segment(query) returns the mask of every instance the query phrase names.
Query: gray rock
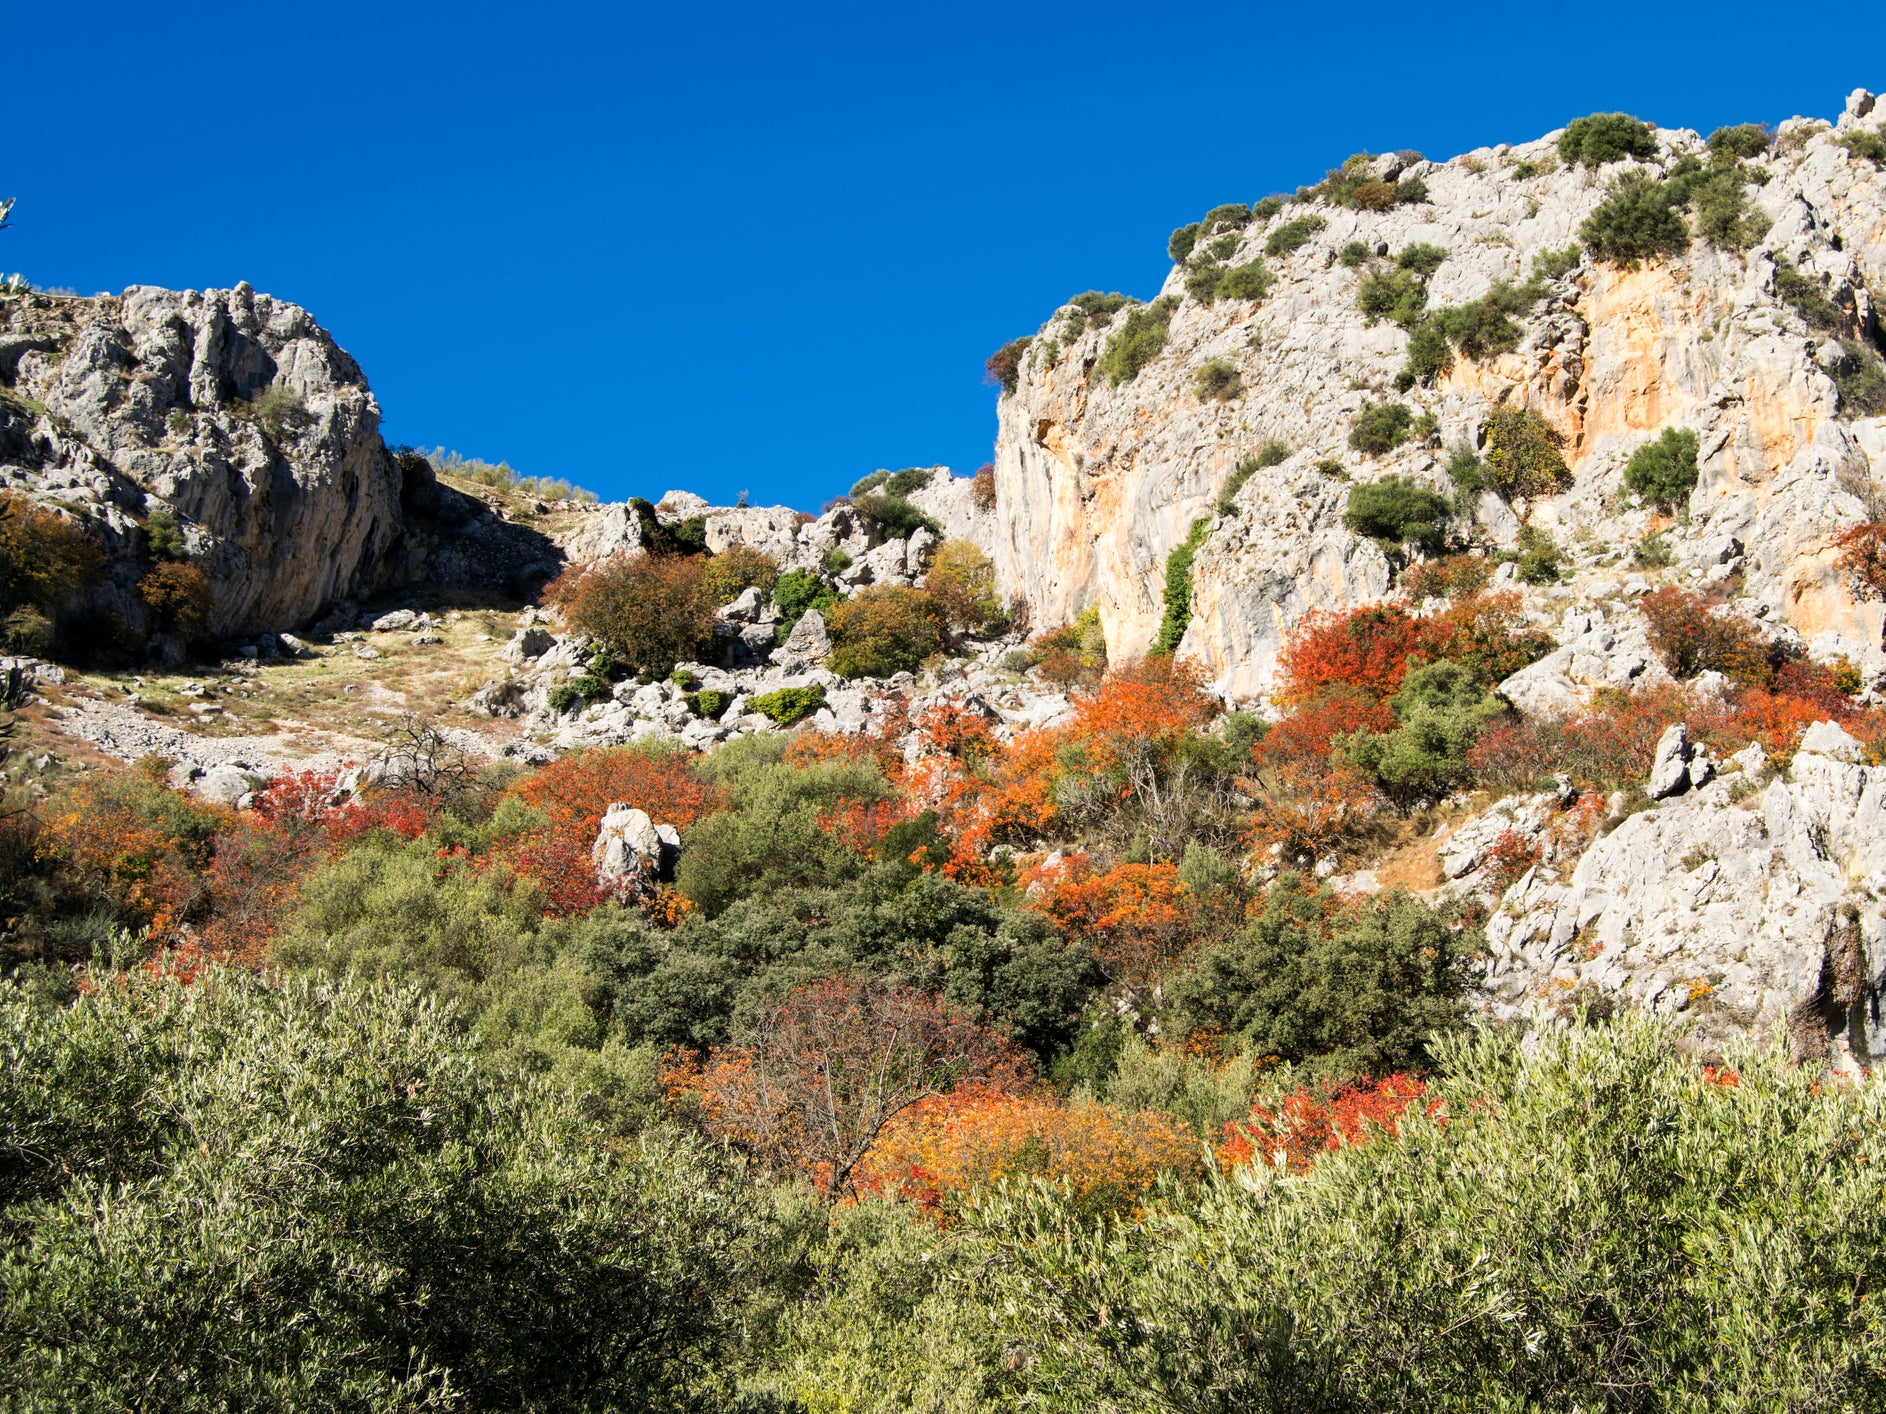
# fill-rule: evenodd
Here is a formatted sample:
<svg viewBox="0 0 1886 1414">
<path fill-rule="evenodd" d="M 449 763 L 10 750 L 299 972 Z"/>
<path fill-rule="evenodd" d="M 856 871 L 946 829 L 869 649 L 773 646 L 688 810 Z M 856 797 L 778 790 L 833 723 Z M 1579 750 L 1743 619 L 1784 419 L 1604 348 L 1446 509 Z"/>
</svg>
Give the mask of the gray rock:
<svg viewBox="0 0 1886 1414">
<path fill-rule="evenodd" d="M 505 661 L 522 662 L 536 659 L 551 651 L 556 641 L 548 630 L 535 625 L 520 627 L 498 656 Z"/>
<path fill-rule="evenodd" d="M 831 644 L 822 613 L 815 609 L 806 611 L 794 626 L 782 647 L 784 652 L 794 658 L 813 661 L 822 661 L 830 654 Z"/>
<path fill-rule="evenodd" d="M 1817 755 L 1843 762 L 1859 762 L 1864 754 L 1863 744 L 1834 722 L 1822 721 L 1813 724 L 1804 732 L 1798 750 L 1802 753 Z"/>
<path fill-rule="evenodd" d="M 624 803 L 614 803 L 605 814 L 591 852 L 599 884 L 622 897 L 637 894 L 660 882 L 671 881 L 680 848 L 679 834 L 671 827 L 658 827 L 645 812 Z"/>
<path fill-rule="evenodd" d="M 232 764 L 219 764 L 211 767 L 192 782 L 192 790 L 200 797 L 213 803 L 235 807 L 242 798 L 262 789 L 267 783 L 267 777 L 251 769 Z"/>
<path fill-rule="evenodd" d="M 1667 728 L 1659 740 L 1651 773 L 1644 789 L 1652 800 L 1664 799 L 1688 789 L 1690 782 L 1689 771 L 1692 749 L 1686 725 L 1679 723 Z"/>
<path fill-rule="evenodd" d="M 410 609 L 398 609 L 380 616 L 372 621 L 370 626 L 372 630 L 380 632 L 391 632 L 409 630 L 419 622 L 419 615 Z"/>
</svg>

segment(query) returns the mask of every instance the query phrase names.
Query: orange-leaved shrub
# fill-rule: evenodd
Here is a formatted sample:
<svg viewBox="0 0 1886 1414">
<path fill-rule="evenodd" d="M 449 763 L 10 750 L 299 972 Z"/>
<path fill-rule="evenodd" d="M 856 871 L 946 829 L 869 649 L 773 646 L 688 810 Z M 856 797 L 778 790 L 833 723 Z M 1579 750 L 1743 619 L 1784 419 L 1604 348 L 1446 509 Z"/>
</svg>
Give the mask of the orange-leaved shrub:
<svg viewBox="0 0 1886 1414">
<path fill-rule="evenodd" d="M 138 582 L 138 594 L 162 630 L 187 641 L 200 636 L 208 627 L 213 607 L 213 590 L 207 574 L 196 564 L 166 560 L 152 568 Z"/>
<path fill-rule="evenodd" d="M 1735 614 L 1723 610 L 1708 597 L 1669 586 L 1645 597 L 1641 602 L 1651 642 L 1674 678 L 1687 679 L 1709 670 L 1720 672 L 1736 683 L 1763 687 L 1772 681 L 1776 667 L 1775 654 L 1757 628 Z"/>
<path fill-rule="evenodd" d="M 1286 859 L 1316 858 L 1334 851 L 1386 802 L 1372 776 L 1334 749 L 1334 739 L 1363 731 L 1392 732 L 1397 722 L 1389 707 L 1360 687 L 1340 684 L 1300 704 L 1267 731 L 1251 750 L 1246 787 L 1257 802 L 1251 818 L 1251 843 L 1261 851 L 1277 847 Z"/>
<path fill-rule="evenodd" d="M 1091 1217 L 1135 1210 L 1164 1172 L 1196 1178 L 1201 1166 L 1198 1142 L 1186 1124 L 1161 1111 L 1126 1112 L 1100 1103 L 1066 1103 L 1040 1092 L 1018 1095 L 976 1085 L 914 1106 L 887 1129 L 865 1160 L 862 1189 L 914 1201 L 947 1221 L 971 1193 L 1005 1179 L 1036 1177 L 1063 1185 L 1078 1210 Z"/>
<path fill-rule="evenodd" d="M 1346 1145 L 1366 1143 L 1374 1133 L 1396 1134 L 1399 1115 L 1426 1095 L 1426 1082 L 1397 1071 L 1379 1081 L 1362 1080 L 1328 1093 L 1301 1087 L 1283 1097 L 1257 1101 L 1248 1120 L 1230 1123 L 1218 1151 L 1220 1161 L 1228 1166 L 1246 1163 L 1280 1165 L 1299 1173 L 1309 1168 L 1318 1157 Z M 1438 1102 L 1431 1102 L 1425 1107 L 1430 1117 L 1440 1117 Z"/>
<path fill-rule="evenodd" d="M 1029 905 L 1053 919 L 1063 930 L 1087 943 L 1110 982 L 1144 988 L 1178 965 L 1194 948 L 1227 938 L 1243 921 L 1241 901 L 1225 893 L 1199 895 L 1180 879 L 1177 865 L 1121 863 L 1101 872 L 1088 855 L 1077 853 L 1023 876 L 1030 889 Z"/>
<path fill-rule="evenodd" d="M 1521 625 L 1517 595 L 1481 592 L 1455 598 L 1439 613 L 1420 615 L 1394 600 L 1341 611 L 1312 611 L 1292 630 L 1279 654 L 1280 698 L 1286 704 L 1311 700 L 1331 687 L 1352 687 L 1381 700 L 1395 696 L 1410 669 L 1445 659 L 1466 668 L 1483 686 L 1492 686 L 1550 651 L 1550 637 Z"/>
</svg>

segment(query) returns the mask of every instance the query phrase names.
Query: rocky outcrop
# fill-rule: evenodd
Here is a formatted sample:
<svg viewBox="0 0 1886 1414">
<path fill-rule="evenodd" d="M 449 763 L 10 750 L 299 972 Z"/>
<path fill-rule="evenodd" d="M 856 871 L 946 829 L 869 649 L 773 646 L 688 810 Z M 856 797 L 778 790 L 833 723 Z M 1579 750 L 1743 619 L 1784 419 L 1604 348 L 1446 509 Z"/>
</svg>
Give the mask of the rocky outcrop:
<svg viewBox="0 0 1886 1414">
<path fill-rule="evenodd" d="M 1646 534 L 1651 516 L 1618 495 L 1624 464 L 1635 449 L 1672 425 L 1698 434 L 1701 472 L 1685 526 L 1668 535 L 1678 559 L 1701 565 L 1731 540 L 1746 593 L 1803 634 L 1879 644 L 1882 607 L 1855 603 L 1833 566 L 1832 536 L 1864 516 L 1886 473 L 1886 421 L 1848 416 L 1830 371 L 1840 348 L 1777 293 L 1777 269 L 1791 264 L 1851 314 L 1854 334 L 1878 338 L 1873 292 L 1886 290 L 1886 174 L 1837 142 L 1856 122 L 1877 123 L 1870 96 L 1856 93 L 1838 125 L 1786 122 L 1746 193 L 1769 230 L 1745 253 L 1694 240 L 1685 256 L 1628 269 L 1584 258 L 1544 285 L 1515 349 L 1476 361 L 1463 357 L 1430 386 L 1394 392 L 1408 337 L 1390 321 L 1369 322 L 1356 307 L 1361 269 L 1336 259 L 1346 244 L 1389 255 L 1420 241 L 1446 250 L 1429 290 L 1430 307 L 1460 305 L 1532 276 L 1538 256 L 1570 248 L 1613 177 L 1635 166 L 1658 175 L 1684 156 L 1708 156 L 1697 133 L 1658 129 L 1656 160 L 1591 170 L 1559 163 L 1553 139 L 1482 149 L 1446 162 L 1377 158 L 1379 178 L 1424 182 L 1429 199 L 1376 212 L 1300 200 L 1237 234 L 1226 264 L 1255 260 L 1282 224 L 1309 216 L 1324 223 L 1298 248 L 1266 257 L 1275 282 L 1263 301 L 1193 299 L 1177 266 L 1159 293 L 1175 303 L 1163 352 L 1132 379 L 1114 387 L 1099 362 L 1127 312 L 1075 329 L 1069 307 L 1040 328 L 998 410 L 996 560 L 1004 589 L 1025 602 L 1039 626 L 1059 624 L 1096 605 L 1115 659 L 1145 652 L 1160 620 L 1166 560 L 1200 516 L 1216 520 L 1193 560 L 1193 622 L 1180 653 L 1202 663 L 1221 693 L 1248 702 L 1267 690 L 1281 631 L 1305 611 L 1375 598 L 1388 588 L 1387 572 L 1341 524 L 1342 482 L 1399 474 L 1444 491 L 1443 447 L 1478 444 L 1494 408 L 1532 408 L 1562 435 L 1574 484 L 1562 494 L 1518 508 L 1589 565 Z M 1435 435 L 1369 458 L 1346 442 L 1363 404 L 1390 400 L 1435 419 Z M 1276 440 L 1296 455 L 1249 478 L 1225 511 L 1215 504 L 1240 461 Z M 1195 375 L 1210 360 L 1235 366 L 1243 389 L 1227 402 L 1199 396 Z M 1511 509 L 1486 497 L 1484 538 L 1509 544 L 1518 527 Z"/>
<path fill-rule="evenodd" d="M 1487 952 L 1479 983 L 1494 1012 L 1508 1016 L 1587 1004 L 1601 1010 L 1626 1005 L 1682 1014 L 1693 1023 L 1692 1042 L 1717 1054 L 1735 1039 L 1785 1026 L 1797 1056 L 1847 1067 L 1874 1065 L 1886 1050 L 1878 1012 L 1886 965 L 1886 768 L 1862 765 L 1860 744 L 1829 722 L 1811 728 L 1785 772 L 1771 779 L 1758 746 L 1695 783 L 1695 771 L 1664 805 L 1632 814 L 1592 845 L 1566 879 L 1555 879 L 1542 864 L 1515 882 L 1487 926 Z M 1659 753 L 1661 771 L 1682 759 L 1685 742 L 1671 741 Z"/>
</svg>

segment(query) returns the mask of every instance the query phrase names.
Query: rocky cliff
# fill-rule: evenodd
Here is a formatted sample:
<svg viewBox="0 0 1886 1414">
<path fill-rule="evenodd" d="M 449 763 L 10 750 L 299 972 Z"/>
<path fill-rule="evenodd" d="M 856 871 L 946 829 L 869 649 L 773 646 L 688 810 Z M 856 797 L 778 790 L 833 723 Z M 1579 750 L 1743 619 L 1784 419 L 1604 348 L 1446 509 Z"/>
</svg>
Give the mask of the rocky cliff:
<svg viewBox="0 0 1886 1414">
<path fill-rule="evenodd" d="M 1886 474 L 1886 423 L 1842 395 L 1843 362 L 1879 339 L 1875 300 L 1886 287 L 1886 171 L 1841 140 L 1877 124 L 1871 94 L 1857 92 L 1835 124 L 1792 118 L 1743 167 L 1748 213 L 1741 240 L 1692 239 L 1685 251 L 1629 265 L 1581 250 L 1580 229 L 1624 173 L 1660 179 L 1713 156 L 1696 132 L 1655 129 L 1654 151 L 1596 168 L 1559 159 L 1556 134 L 1434 163 L 1411 154 L 1365 159 L 1348 171 L 1421 197 L 1370 210 L 1309 188 L 1245 225 L 1237 221 L 1172 271 L 1146 317 L 1168 310 L 1163 348 L 1133 376 L 1115 383 L 1106 355 L 1135 311 L 1065 306 L 1034 334 L 999 410 L 996 559 L 1004 584 L 1047 626 L 1097 605 L 1114 659 L 1145 652 L 1159 623 L 1167 558 L 1203 517 L 1211 520 L 1192 562 L 1192 621 L 1179 653 L 1202 663 L 1222 694 L 1248 704 L 1267 693 L 1282 632 L 1307 610 L 1365 601 L 1389 591 L 1388 566 L 1375 546 L 1343 526 L 1348 485 L 1394 474 L 1446 491 L 1445 448 L 1480 445 L 1495 409 L 1534 409 L 1561 435 L 1571 485 L 1517 509 L 1564 544 L 1593 594 L 1626 577 L 1620 551 L 1646 533 L 1651 513 L 1618 493 L 1628 456 L 1667 427 L 1699 436 L 1699 482 L 1669 540 L 1681 560 L 1699 567 L 1736 555 L 1747 595 L 1810 639 L 1827 634 L 1878 648 L 1881 607 L 1854 603 L 1832 568 L 1831 535 L 1862 517 Z M 1419 245 L 1441 253 L 1425 292 L 1429 308 L 1468 306 L 1512 285 L 1532 284 L 1518 338 L 1398 392 L 1394 381 L 1408 359 L 1411 333 L 1358 307 L 1361 284 Z M 1405 404 L 1423 433 L 1378 456 L 1352 449 L 1348 437 L 1367 403 Z M 1261 298 L 1198 297 L 1202 261 L 1235 268 L 1262 259 L 1270 281 Z M 1274 442 L 1289 456 L 1249 476 L 1226 507 L 1216 505 L 1240 463 Z M 1520 527 L 1512 507 L 1484 498 L 1481 534 L 1509 545 Z M 1804 314 L 1802 289 L 1821 296 Z"/>
</svg>

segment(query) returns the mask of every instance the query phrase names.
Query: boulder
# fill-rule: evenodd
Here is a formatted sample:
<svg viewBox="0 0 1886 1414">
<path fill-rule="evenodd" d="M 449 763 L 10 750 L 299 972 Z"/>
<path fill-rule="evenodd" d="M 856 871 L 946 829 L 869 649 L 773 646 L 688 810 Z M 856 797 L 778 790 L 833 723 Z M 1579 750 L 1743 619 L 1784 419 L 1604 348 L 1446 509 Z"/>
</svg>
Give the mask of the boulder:
<svg viewBox="0 0 1886 1414">
<path fill-rule="evenodd" d="M 672 826 L 655 824 L 646 812 L 623 803 L 613 803 L 607 809 L 591 852 L 599 884 L 619 896 L 642 892 L 659 882 L 671 882 L 680 850 L 680 837 Z"/>
<path fill-rule="evenodd" d="M 259 772 L 239 765 L 226 763 L 212 766 L 191 782 L 191 789 L 201 798 L 212 803 L 234 807 L 245 797 L 267 785 L 268 778 Z"/>
</svg>

